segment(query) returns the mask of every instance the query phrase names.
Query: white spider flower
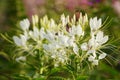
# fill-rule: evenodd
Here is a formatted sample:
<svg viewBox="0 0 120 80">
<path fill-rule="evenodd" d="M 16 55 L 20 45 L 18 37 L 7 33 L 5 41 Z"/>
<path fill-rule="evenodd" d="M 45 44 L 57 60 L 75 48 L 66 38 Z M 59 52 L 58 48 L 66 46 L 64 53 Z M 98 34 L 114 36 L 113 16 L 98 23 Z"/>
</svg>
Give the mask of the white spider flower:
<svg viewBox="0 0 120 80">
<path fill-rule="evenodd" d="M 92 32 L 98 30 L 102 25 L 102 20 L 101 19 L 97 20 L 97 17 L 93 17 L 95 18 L 91 18 L 89 23 L 90 25 L 91 30 Z"/>
<path fill-rule="evenodd" d="M 98 31 L 98 32 L 95 37 L 94 34 L 88 42 L 88 45 L 87 43 L 83 43 L 81 46 L 81 48 L 84 52 L 84 48 L 87 49 L 91 49 L 89 48 L 93 49 L 94 47 L 95 50 L 99 47 L 101 46 L 108 41 L 108 36 L 104 36 L 103 32 L 102 31 Z"/>
<path fill-rule="evenodd" d="M 89 39 L 88 43 L 84 42 L 86 43 L 81 44 L 81 48 L 83 51 L 87 51 L 87 54 L 91 56 L 88 57 L 88 62 L 89 60 L 92 64 L 93 65 L 98 65 L 98 62 L 99 60 L 105 58 L 107 54 L 105 53 L 103 53 L 98 56 L 97 57 L 97 53 L 98 47 L 102 46 L 102 45 L 108 41 L 108 36 L 104 36 L 103 32 L 101 31 L 99 31 L 95 34 L 97 35 L 92 35 L 90 41 Z M 96 58 L 98 57 L 98 60 Z"/>
<path fill-rule="evenodd" d="M 30 23 L 28 19 L 23 19 L 25 20 L 20 21 L 20 26 L 23 31 L 25 31 L 29 29 L 30 25 Z"/>
<path fill-rule="evenodd" d="M 105 53 L 103 53 L 99 55 L 99 59 L 101 59 L 105 58 L 107 54 Z"/>
<path fill-rule="evenodd" d="M 98 44 L 98 46 L 103 44 L 107 42 L 108 40 L 108 36 L 104 36 L 102 31 L 99 31 L 96 36 L 96 41 Z"/>
<path fill-rule="evenodd" d="M 88 58 L 88 61 L 92 62 L 92 65 L 98 65 L 98 61 L 100 60 L 95 59 L 95 57 L 90 55 Z"/>
<path fill-rule="evenodd" d="M 25 49 L 29 54 L 29 51 L 28 50 L 32 51 L 30 52 L 32 55 L 32 53 L 37 55 L 38 50 L 36 53 L 34 51 L 39 49 L 42 53 L 43 51 L 43 56 L 40 57 L 41 61 L 47 59 L 47 62 L 49 62 L 49 60 L 53 60 L 53 65 L 58 66 L 62 64 L 63 65 L 69 64 L 69 62 L 75 59 L 71 58 L 72 54 L 73 52 L 76 60 L 77 58 L 78 64 L 78 65 L 82 65 L 78 63 L 82 61 L 83 61 L 84 64 L 84 60 L 88 59 L 87 61 L 91 63 L 93 65 L 98 65 L 99 61 L 107 56 L 108 55 L 100 50 L 101 47 L 104 48 L 104 46 L 107 42 L 109 38 L 106 34 L 105 36 L 104 34 L 101 30 L 100 32 L 100 28 L 102 25 L 102 21 L 101 19 L 97 19 L 97 17 L 92 18 L 91 17 L 89 21 L 87 15 L 86 13 L 84 16 L 80 13 L 79 17 L 75 15 L 74 15 L 72 19 L 70 19 L 68 15 L 67 17 L 63 14 L 60 18 L 60 23 L 57 23 L 53 20 L 55 19 L 48 19 L 48 17 L 46 16 L 42 18 L 44 19 L 40 19 L 40 23 L 39 24 L 39 19 L 37 15 L 33 16 L 32 19 L 33 21 L 32 30 L 29 29 L 30 25 L 30 23 L 28 19 L 25 19 L 19 23 L 23 32 L 24 33 L 20 34 L 20 37 L 16 36 L 13 36 L 13 40 L 16 45 L 23 49 L 24 48 L 26 47 L 28 49 Z M 23 60 L 25 60 L 24 56 L 20 56 L 22 57 L 16 58 L 16 61 Z M 90 32 L 89 30 L 88 32 L 89 28 L 87 30 L 87 27 L 90 27 Z M 41 63 L 44 64 L 44 61 Z M 39 30 L 39 26 L 40 24 L 40 28 Z M 82 60 L 80 60 L 81 58 L 82 56 Z M 31 55 L 30 55 L 28 56 L 33 56 Z M 84 34 L 85 32 L 85 36 Z M 88 23 L 89 22 L 89 25 Z M 101 52 L 103 53 L 100 53 Z"/>
<path fill-rule="evenodd" d="M 22 35 L 19 36 L 21 37 L 13 36 L 13 39 L 16 45 L 19 46 L 24 46 L 25 48 L 27 40 L 26 36 Z"/>
<path fill-rule="evenodd" d="M 76 27 L 74 24 L 70 30 L 70 34 L 71 36 L 75 36 L 75 35 L 79 36 L 83 35 L 83 33 L 81 25 L 77 25 Z"/>
<path fill-rule="evenodd" d="M 58 41 L 61 45 L 68 46 L 68 43 L 69 37 L 62 34 L 58 34 Z"/>
</svg>

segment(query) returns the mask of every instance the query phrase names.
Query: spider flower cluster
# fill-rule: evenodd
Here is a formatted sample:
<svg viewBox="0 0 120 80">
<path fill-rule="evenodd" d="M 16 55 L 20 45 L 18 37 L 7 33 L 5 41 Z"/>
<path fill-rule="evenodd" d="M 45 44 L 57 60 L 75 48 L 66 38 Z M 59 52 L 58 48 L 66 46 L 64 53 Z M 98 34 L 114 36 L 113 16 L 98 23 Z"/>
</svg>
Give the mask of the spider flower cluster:
<svg viewBox="0 0 120 80">
<path fill-rule="evenodd" d="M 26 59 L 30 57 L 27 57 L 28 55 L 33 56 L 37 54 L 34 50 L 38 49 L 43 55 L 42 57 L 44 58 L 43 63 L 48 60 L 52 60 L 55 66 L 70 64 L 70 62 L 73 60 L 69 57 L 73 55 L 74 55 L 74 57 L 78 59 L 76 60 L 80 62 L 78 63 L 82 63 L 86 62 L 89 63 L 93 65 L 98 65 L 100 60 L 106 57 L 108 55 L 100 49 L 103 48 L 104 48 L 108 40 L 108 36 L 104 34 L 104 32 L 100 29 L 102 26 L 102 22 L 101 18 L 98 19 L 97 17 L 91 18 L 89 20 L 87 14 L 84 15 L 83 16 L 81 12 L 77 18 L 75 14 L 71 19 L 69 16 L 61 15 L 61 16 L 58 22 L 55 22 L 54 19 L 48 19 L 48 17 L 46 16 L 41 19 L 39 19 L 37 15 L 34 15 L 32 18 L 32 25 L 28 19 L 23 19 L 25 20 L 20 21 L 20 26 L 22 33 L 17 36 L 13 36 L 13 40 L 15 44 L 21 51 L 22 52 L 28 52 L 28 54 L 26 55 L 17 57 L 16 60 L 17 61 L 24 60 L 22 61 L 28 60 Z"/>
</svg>

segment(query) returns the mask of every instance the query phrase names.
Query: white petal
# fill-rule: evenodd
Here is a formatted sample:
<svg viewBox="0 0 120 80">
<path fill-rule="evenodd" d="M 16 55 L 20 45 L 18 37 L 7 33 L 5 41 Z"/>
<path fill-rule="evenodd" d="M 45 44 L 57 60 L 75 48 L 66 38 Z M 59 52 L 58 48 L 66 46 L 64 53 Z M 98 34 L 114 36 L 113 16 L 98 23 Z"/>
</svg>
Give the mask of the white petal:
<svg viewBox="0 0 120 80">
<path fill-rule="evenodd" d="M 55 41 L 54 40 L 55 35 L 51 32 L 48 30 L 47 31 L 47 35 L 46 33 L 45 38 L 51 42 Z"/>
<path fill-rule="evenodd" d="M 98 21 L 97 25 L 99 29 L 101 26 L 102 22 L 101 17 Z"/>
<path fill-rule="evenodd" d="M 33 38 L 34 37 L 33 32 L 34 31 L 29 31 L 30 38 L 31 36 Z"/>
<path fill-rule="evenodd" d="M 26 30 L 29 29 L 30 23 L 28 19 L 23 19 L 25 20 L 20 21 L 20 25 L 22 29 L 22 30 Z"/>
<path fill-rule="evenodd" d="M 92 56 L 89 56 L 88 58 L 88 62 L 89 60 L 90 62 L 94 60 L 96 58 Z"/>
<path fill-rule="evenodd" d="M 93 20 L 94 19 L 90 18 L 90 22 L 89 22 L 91 30 L 93 29 Z"/>
<path fill-rule="evenodd" d="M 81 48 L 83 51 L 87 51 L 88 49 L 88 44 L 87 43 L 83 43 L 81 46 Z"/>
<path fill-rule="evenodd" d="M 69 23 L 70 21 L 70 19 L 68 15 L 66 18 L 66 22 Z"/>
<path fill-rule="evenodd" d="M 40 39 L 39 38 L 39 31 L 37 27 L 35 27 L 33 28 L 34 34 L 34 38 Z"/>
<path fill-rule="evenodd" d="M 47 44 L 43 44 L 43 48 L 47 51 L 51 50 L 50 49 L 48 45 Z"/>
<path fill-rule="evenodd" d="M 26 45 L 27 37 L 23 35 L 20 35 L 23 47 L 24 46 Z"/>
<path fill-rule="evenodd" d="M 61 45 L 68 46 L 68 41 L 69 37 L 64 35 L 59 34 L 58 39 Z"/>
<path fill-rule="evenodd" d="M 46 51 L 53 52 L 54 49 L 57 49 L 56 44 L 52 43 L 50 44 L 43 44 L 43 47 Z"/>
<path fill-rule="evenodd" d="M 45 33 L 44 28 L 41 28 L 40 31 L 40 35 L 41 39 L 44 39 L 45 37 Z"/>
<path fill-rule="evenodd" d="M 22 46 L 22 42 L 20 38 L 16 36 L 13 36 L 13 39 L 16 45 L 18 46 Z"/>
<path fill-rule="evenodd" d="M 70 36 L 74 36 L 76 33 L 76 29 L 74 24 L 70 30 Z"/>
<path fill-rule="evenodd" d="M 101 42 L 101 41 L 103 38 L 103 32 L 101 31 L 99 31 L 96 36 L 96 40 L 97 42 Z"/>
<path fill-rule="evenodd" d="M 61 16 L 62 25 L 65 26 L 67 22 L 64 14 L 62 15 Z"/>
<path fill-rule="evenodd" d="M 101 44 L 107 43 L 106 42 L 108 41 L 108 36 L 106 36 L 102 39 Z"/>
<path fill-rule="evenodd" d="M 33 25 L 34 27 L 36 23 L 37 24 L 39 20 L 38 15 L 36 15 L 32 16 L 32 18 Z"/>
<path fill-rule="evenodd" d="M 75 43 L 73 46 L 73 50 L 75 54 L 78 54 L 79 49 L 77 45 Z"/>
<path fill-rule="evenodd" d="M 91 38 L 88 43 L 89 48 L 90 47 L 94 46 L 95 39 L 93 38 Z"/>
<path fill-rule="evenodd" d="M 67 42 L 69 46 L 73 46 L 74 44 L 74 37 L 70 38 L 69 38 Z"/>
<path fill-rule="evenodd" d="M 27 38 L 25 39 L 29 39 L 29 38 L 28 34 L 29 36 L 28 32 L 25 31 L 23 35 Z"/>
<path fill-rule="evenodd" d="M 96 30 L 96 24 L 97 24 L 95 20 L 95 16 L 91 21 L 92 24 L 91 29 L 92 30 Z"/>
<path fill-rule="evenodd" d="M 88 22 L 88 16 L 89 15 L 85 14 L 84 19 L 84 23 L 87 22 Z"/>
<path fill-rule="evenodd" d="M 56 56 L 54 52 L 51 56 L 52 58 L 56 58 Z"/>
<path fill-rule="evenodd" d="M 97 24 L 98 20 L 97 22 L 97 17 L 95 17 L 93 18 L 94 28 L 97 29 L 98 25 Z"/>
<path fill-rule="evenodd" d="M 92 65 L 98 65 L 98 60 L 93 60 Z"/>
<path fill-rule="evenodd" d="M 76 33 L 78 36 L 82 35 L 82 29 L 81 25 L 78 25 L 76 28 Z"/>
<path fill-rule="evenodd" d="M 91 50 L 93 49 L 89 50 L 88 49 L 87 54 L 93 54 L 95 50 Z"/>
<path fill-rule="evenodd" d="M 50 21 L 50 25 L 51 29 L 53 27 L 55 27 L 55 22 L 52 18 Z"/>
<path fill-rule="evenodd" d="M 97 17 L 95 17 L 92 19 L 96 22 L 97 21 Z"/>
<path fill-rule="evenodd" d="M 99 55 L 99 59 L 101 59 L 105 58 L 107 54 L 105 53 L 103 53 Z"/>
</svg>

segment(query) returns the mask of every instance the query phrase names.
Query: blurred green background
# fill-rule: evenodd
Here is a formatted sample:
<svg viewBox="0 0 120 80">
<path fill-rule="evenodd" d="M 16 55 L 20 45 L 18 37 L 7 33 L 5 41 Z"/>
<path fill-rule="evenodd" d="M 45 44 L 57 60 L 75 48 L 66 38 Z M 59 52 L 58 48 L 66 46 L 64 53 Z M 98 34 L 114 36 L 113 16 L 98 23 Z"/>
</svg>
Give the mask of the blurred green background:
<svg viewBox="0 0 120 80">
<path fill-rule="evenodd" d="M 117 51 L 108 51 L 108 52 L 111 56 L 108 57 L 110 63 L 106 61 L 103 61 L 91 75 L 89 79 L 90 80 L 120 80 L 120 50 L 120 44 L 119 40 L 120 36 L 120 0 L 0 0 L 0 33 L 6 34 L 4 33 L 6 33 L 10 36 L 12 36 L 15 32 L 16 34 L 16 29 L 18 29 L 19 25 L 19 21 L 27 17 L 31 20 L 31 16 L 38 13 L 39 17 L 43 17 L 44 15 L 48 15 L 49 18 L 54 18 L 57 22 L 59 18 L 62 13 L 66 14 L 67 15 L 71 15 L 71 16 L 77 11 L 79 11 L 87 13 L 89 17 L 93 17 L 97 16 L 102 18 L 103 19 L 103 23 L 107 18 L 106 24 L 107 22 L 108 24 L 105 31 L 108 33 L 111 38 L 116 42 L 112 43 L 116 46 L 117 46 Z M 13 55 L 11 50 L 12 50 L 13 47 L 11 47 L 10 43 L 5 40 L 1 37 L 0 38 L 0 80 L 13 80 L 12 76 L 13 78 L 14 73 L 16 73 L 22 70 L 20 65 L 12 61 L 11 55 L 12 56 Z M 112 57 L 113 55 L 113 59 Z"/>
</svg>

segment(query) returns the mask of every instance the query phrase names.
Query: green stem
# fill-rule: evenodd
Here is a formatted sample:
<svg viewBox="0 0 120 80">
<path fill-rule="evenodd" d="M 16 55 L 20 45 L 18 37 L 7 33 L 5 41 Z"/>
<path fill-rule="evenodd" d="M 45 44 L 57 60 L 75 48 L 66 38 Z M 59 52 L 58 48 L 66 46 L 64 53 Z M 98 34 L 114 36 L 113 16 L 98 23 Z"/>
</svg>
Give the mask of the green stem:
<svg viewBox="0 0 120 80">
<path fill-rule="evenodd" d="M 74 80 L 76 80 L 75 77 L 74 73 L 72 72 L 71 71 L 73 79 Z"/>
</svg>

